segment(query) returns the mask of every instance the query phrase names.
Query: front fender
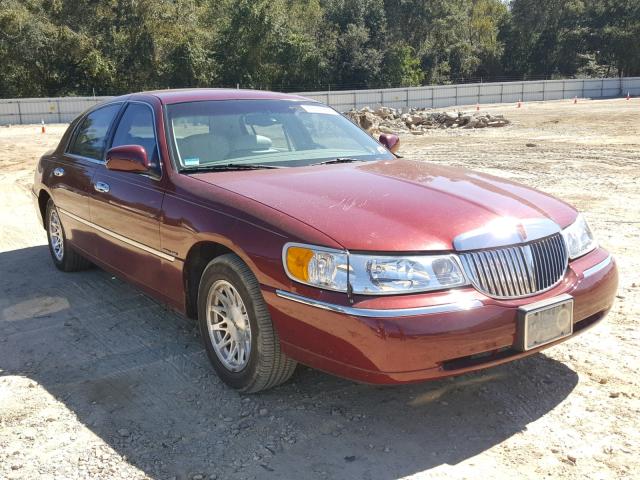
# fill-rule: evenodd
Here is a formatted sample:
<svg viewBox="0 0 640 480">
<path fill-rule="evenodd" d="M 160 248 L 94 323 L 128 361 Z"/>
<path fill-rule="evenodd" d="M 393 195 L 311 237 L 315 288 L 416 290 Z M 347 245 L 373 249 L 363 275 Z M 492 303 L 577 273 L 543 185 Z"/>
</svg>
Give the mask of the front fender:
<svg viewBox="0 0 640 480">
<path fill-rule="evenodd" d="M 281 258 L 283 245 L 291 241 L 311 243 L 336 248 L 342 248 L 333 239 L 312 227 L 270 207 L 230 191 L 194 179 L 181 194 L 166 193 L 163 203 L 163 220 L 161 226 L 162 250 L 184 261 L 193 246 L 204 241 L 222 245 L 239 256 L 251 269 L 262 285 L 274 288 L 282 288 L 290 283 L 284 271 Z"/>
</svg>

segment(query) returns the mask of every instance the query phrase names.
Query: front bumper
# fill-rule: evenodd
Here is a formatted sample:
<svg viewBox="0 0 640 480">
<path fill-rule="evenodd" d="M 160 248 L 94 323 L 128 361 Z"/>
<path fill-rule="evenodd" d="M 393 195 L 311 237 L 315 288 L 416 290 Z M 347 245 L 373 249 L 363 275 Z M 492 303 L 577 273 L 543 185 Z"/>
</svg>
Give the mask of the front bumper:
<svg viewBox="0 0 640 480">
<path fill-rule="evenodd" d="M 564 278 L 556 287 L 538 296 L 514 300 L 498 300 L 487 297 L 472 288 L 459 289 L 449 292 L 381 298 L 360 298 L 352 305 L 344 303 L 344 295 L 301 287 L 295 292 L 264 289 L 264 293 L 285 352 L 300 362 L 339 376 L 370 383 L 407 383 L 459 374 L 502 363 L 529 355 L 567 339 L 563 339 L 526 352 L 515 351 L 517 308 L 523 305 L 567 293 L 574 298 L 574 336 L 601 320 L 612 306 L 618 282 L 616 263 L 605 249 L 598 249 L 571 263 Z"/>
</svg>

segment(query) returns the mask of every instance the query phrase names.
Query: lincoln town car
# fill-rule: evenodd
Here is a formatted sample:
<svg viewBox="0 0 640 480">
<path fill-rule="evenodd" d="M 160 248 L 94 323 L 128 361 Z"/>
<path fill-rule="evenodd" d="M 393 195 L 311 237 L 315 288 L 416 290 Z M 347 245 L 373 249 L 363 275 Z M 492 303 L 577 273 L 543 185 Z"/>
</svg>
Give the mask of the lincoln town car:
<svg viewBox="0 0 640 480">
<path fill-rule="evenodd" d="M 53 265 L 67 273 L 96 265 L 145 291 L 148 295 L 197 321 L 206 352 L 218 376 L 228 385 L 243 392 L 257 392 L 285 382 L 299 363 L 356 381 L 377 384 L 409 383 L 461 374 L 528 356 L 579 334 L 603 319 L 613 303 L 618 281 L 615 260 L 595 240 L 584 216 L 559 199 L 503 178 L 423 161 L 409 161 L 398 157 L 399 137 L 388 134 L 375 139 L 331 107 L 304 97 L 259 91 L 214 89 L 191 89 L 139 93 L 113 98 L 88 110 L 71 123 L 56 149 L 39 159 L 33 186 L 33 201 L 47 235 Z"/>
</svg>

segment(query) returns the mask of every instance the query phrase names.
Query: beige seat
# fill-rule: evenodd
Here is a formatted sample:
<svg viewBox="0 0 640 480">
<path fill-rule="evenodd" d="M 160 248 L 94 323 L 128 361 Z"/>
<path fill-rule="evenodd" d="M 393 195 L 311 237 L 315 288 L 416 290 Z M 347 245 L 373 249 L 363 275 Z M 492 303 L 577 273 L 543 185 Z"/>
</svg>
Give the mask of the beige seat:
<svg viewBox="0 0 640 480">
<path fill-rule="evenodd" d="M 186 159 L 193 159 L 197 158 L 201 164 L 203 164 L 225 160 L 231 150 L 229 142 L 226 138 L 212 133 L 203 133 L 189 136 L 181 139 L 177 139 L 177 145 L 180 157 L 184 163 Z"/>
</svg>

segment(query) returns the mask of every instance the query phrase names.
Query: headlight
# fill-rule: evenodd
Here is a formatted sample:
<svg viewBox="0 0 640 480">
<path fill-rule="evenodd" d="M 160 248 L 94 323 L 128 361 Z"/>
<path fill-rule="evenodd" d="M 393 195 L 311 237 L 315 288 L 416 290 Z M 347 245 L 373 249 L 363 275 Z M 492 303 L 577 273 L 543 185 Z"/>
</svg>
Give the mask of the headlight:
<svg viewBox="0 0 640 480">
<path fill-rule="evenodd" d="M 467 282 L 457 257 L 453 255 L 413 256 L 404 257 L 388 256 L 373 256 L 356 254 L 349 256 L 350 275 L 349 279 L 354 293 L 367 294 L 394 294 L 429 291 L 465 285 Z"/>
<path fill-rule="evenodd" d="M 577 218 L 573 224 L 563 230 L 562 233 L 568 252 L 569 257 L 571 260 L 580 257 L 596 248 L 597 244 L 589 227 L 584 218 L 579 214 Z"/>
<path fill-rule="evenodd" d="M 283 259 L 288 276 L 296 281 L 317 287 L 346 292 L 350 282 L 353 294 L 394 294 L 422 292 L 462 286 L 468 283 L 458 259 L 455 255 L 385 256 L 357 254 L 348 254 L 343 251 L 327 249 L 320 247 L 296 244 L 286 244 L 283 253 Z"/>
</svg>

